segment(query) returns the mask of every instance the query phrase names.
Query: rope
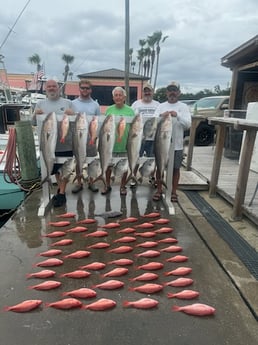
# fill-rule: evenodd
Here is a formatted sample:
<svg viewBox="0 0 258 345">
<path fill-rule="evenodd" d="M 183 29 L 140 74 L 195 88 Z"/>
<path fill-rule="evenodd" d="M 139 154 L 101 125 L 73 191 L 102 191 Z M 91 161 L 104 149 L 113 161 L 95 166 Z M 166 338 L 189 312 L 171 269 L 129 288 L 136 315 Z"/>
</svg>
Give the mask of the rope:
<svg viewBox="0 0 258 345">
<path fill-rule="evenodd" d="M 3 175 L 5 182 L 15 184 L 19 186 L 21 190 L 25 191 L 26 192 L 32 191 L 33 189 L 37 189 L 41 188 L 39 183 L 35 183 L 34 185 L 29 188 L 25 188 L 20 184 L 21 178 L 20 163 L 16 150 L 16 132 L 14 127 L 10 127 L 12 128 L 9 128 L 9 132 L 8 141 L 3 155 L 0 162 L 1 163 L 3 162 L 5 157 L 5 165 L 3 171 Z"/>
</svg>

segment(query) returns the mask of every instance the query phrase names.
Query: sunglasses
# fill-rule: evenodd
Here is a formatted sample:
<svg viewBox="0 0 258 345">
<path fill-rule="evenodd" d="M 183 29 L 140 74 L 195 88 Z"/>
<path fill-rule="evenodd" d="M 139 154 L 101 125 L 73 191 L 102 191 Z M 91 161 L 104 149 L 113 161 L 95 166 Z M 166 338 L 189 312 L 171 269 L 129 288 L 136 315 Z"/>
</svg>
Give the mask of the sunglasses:
<svg viewBox="0 0 258 345">
<path fill-rule="evenodd" d="M 167 86 L 167 91 L 170 91 L 168 92 L 173 91 L 179 91 L 179 89 L 175 86 L 169 86 L 168 88 Z"/>
<path fill-rule="evenodd" d="M 81 90 L 90 90 L 92 88 L 90 87 L 80 87 Z"/>
</svg>

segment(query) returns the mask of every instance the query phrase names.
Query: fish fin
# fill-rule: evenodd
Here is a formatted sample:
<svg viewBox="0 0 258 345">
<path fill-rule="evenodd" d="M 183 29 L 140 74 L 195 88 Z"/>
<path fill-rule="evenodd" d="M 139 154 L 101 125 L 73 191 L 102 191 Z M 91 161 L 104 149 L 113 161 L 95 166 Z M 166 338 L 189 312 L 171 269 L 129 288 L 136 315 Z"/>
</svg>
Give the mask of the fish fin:
<svg viewBox="0 0 258 345">
<path fill-rule="evenodd" d="M 142 183 L 143 182 L 143 178 L 141 176 L 138 180 L 139 183 Z"/>
<path fill-rule="evenodd" d="M 165 181 L 163 180 L 162 179 L 162 184 L 167 190 L 167 185 Z"/>
<path fill-rule="evenodd" d="M 125 184 L 127 184 L 133 177 L 132 173 L 130 173 L 127 179 Z"/>
<path fill-rule="evenodd" d="M 92 182 L 93 183 L 98 182 L 96 181 L 102 180 L 105 185 L 106 185 L 104 177 L 101 175 L 99 175 L 99 176 L 95 178 Z"/>
</svg>

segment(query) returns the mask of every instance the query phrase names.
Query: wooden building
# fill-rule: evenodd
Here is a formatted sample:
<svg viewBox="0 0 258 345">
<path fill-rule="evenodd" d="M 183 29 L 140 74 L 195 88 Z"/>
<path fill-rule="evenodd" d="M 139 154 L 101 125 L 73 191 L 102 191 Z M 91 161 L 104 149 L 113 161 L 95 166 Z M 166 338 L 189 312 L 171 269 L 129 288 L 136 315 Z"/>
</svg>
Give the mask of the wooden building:
<svg viewBox="0 0 258 345">
<path fill-rule="evenodd" d="M 258 101 L 258 34 L 238 47 L 221 58 L 221 65 L 228 68 L 232 69 L 232 74 L 231 91 L 229 107 L 231 109 L 239 109 L 246 110 L 248 102 L 254 102 Z"/>
</svg>

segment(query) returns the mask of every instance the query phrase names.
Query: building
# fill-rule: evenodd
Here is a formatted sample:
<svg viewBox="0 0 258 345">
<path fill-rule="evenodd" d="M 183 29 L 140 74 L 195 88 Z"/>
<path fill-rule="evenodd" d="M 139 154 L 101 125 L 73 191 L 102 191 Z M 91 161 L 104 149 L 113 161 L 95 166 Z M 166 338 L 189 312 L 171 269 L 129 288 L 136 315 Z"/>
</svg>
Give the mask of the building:
<svg viewBox="0 0 258 345">
<path fill-rule="evenodd" d="M 101 107 L 101 112 L 105 111 L 106 107 L 113 103 L 112 96 L 112 91 L 114 87 L 119 86 L 125 87 L 125 71 L 114 68 L 112 69 L 103 70 L 95 72 L 79 74 L 78 77 L 80 79 L 84 78 L 90 80 L 94 86 L 93 89 L 92 97 L 98 101 Z M 30 86 L 33 82 L 34 74 L 18 74 L 8 73 L 7 78 L 10 88 L 18 90 L 24 94 L 28 93 L 30 91 Z M 149 78 L 133 73 L 129 74 L 130 101 L 130 105 L 137 99 L 142 97 L 142 89 L 143 85 Z M 65 94 L 70 100 L 78 97 L 79 93 L 78 80 L 76 81 L 67 81 L 65 87 Z M 0 69 L 0 76 L 2 80 L 6 79 L 6 71 Z M 38 87 L 44 93 L 44 79 L 38 84 L 43 83 Z"/>
<path fill-rule="evenodd" d="M 232 73 L 231 91 L 229 109 L 239 109 L 246 110 L 248 102 L 254 102 L 258 101 L 258 34 L 238 47 L 221 58 L 221 65 L 231 69 Z"/>
</svg>

